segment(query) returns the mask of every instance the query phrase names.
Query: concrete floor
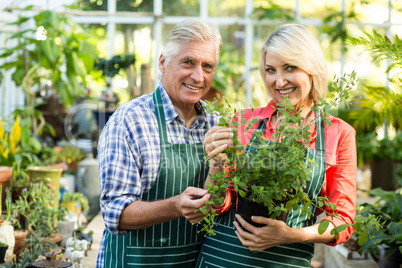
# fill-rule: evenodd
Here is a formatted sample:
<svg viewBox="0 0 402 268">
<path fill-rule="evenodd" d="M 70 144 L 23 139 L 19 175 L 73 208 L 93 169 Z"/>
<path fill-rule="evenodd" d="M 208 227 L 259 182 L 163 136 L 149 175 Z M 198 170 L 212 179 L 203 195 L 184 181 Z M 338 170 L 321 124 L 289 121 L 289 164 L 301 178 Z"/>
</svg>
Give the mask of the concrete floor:
<svg viewBox="0 0 402 268">
<path fill-rule="evenodd" d="M 89 222 L 89 223 L 84 230 L 84 234 L 90 231 L 93 231 L 93 241 L 92 245 L 91 250 L 88 250 L 87 255 L 89 256 L 87 256 L 83 259 L 82 268 L 95 268 L 96 264 L 96 260 L 102 235 L 104 228 L 104 224 L 103 219 L 100 212 Z"/>
</svg>

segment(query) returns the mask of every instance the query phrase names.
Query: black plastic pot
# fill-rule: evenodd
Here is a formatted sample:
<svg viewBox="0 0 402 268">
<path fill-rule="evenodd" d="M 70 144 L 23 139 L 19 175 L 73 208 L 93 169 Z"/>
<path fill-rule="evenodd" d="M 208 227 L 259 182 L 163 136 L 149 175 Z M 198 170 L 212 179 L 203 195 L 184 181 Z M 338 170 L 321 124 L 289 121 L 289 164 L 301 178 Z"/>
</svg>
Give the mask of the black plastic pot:
<svg viewBox="0 0 402 268">
<path fill-rule="evenodd" d="M 394 253 L 386 259 L 385 260 L 385 268 L 398 268 L 402 267 L 402 254 L 398 251 Z"/>
<path fill-rule="evenodd" d="M 249 223 L 257 227 L 262 227 L 266 225 L 262 224 L 258 224 L 251 220 L 252 215 L 253 216 L 260 216 L 270 218 L 271 214 L 269 213 L 268 208 L 263 205 L 264 204 L 254 202 L 250 200 L 246 197 L 241 197 L 238 193 L 237 195 L 236 208 L 236 212 L 244 219 Z M 288 214 L 287 212 L 282 212 L 276 219 L 276 220 L 280 220 L 286 222 Z"/>
<path fill-rule="evenodd" d="M 8 244 L 7 246 L 0 246 L 0 263 L 4 263 L 6 261 L 5 258 L 6 253 L 8 248 Z"/>
</svg>

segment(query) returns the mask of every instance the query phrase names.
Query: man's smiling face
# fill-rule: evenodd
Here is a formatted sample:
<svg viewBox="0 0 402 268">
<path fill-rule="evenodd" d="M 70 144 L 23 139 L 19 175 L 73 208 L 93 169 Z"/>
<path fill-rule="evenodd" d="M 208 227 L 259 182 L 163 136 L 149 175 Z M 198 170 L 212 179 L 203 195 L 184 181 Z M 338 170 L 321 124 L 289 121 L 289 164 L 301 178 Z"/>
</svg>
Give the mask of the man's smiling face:
<svg viewBox="0 0 402 268">
<path fill-rule="evenodd" d="M 214 45 L 212 41 L 205 42 L 197 41 L 190 41 L 180 47 L 178 55 L 172 57 L 169 65 L 166 64 L 166 58 L 162 55 L 159 60 L 159 68 L 162 73 L 162 83 L 172 101 L 173 105 L 185 109 L 189 106 L 194 106 L 209 90 L 211 86 L 216 65 L 216 54 Z"/>
</svg>

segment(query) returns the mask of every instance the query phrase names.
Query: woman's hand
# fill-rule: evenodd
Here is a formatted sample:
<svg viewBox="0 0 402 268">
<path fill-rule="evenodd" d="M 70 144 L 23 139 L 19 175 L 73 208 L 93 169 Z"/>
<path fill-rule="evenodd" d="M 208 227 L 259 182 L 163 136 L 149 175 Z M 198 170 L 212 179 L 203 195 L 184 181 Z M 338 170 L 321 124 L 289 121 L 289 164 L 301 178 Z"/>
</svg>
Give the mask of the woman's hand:
<svg viewBox="0 0 402 268">
<path fill-rule="evenodd" d="M 265 249 L 283 244 L 293 243 L 295 241 L 291 241 L 292 237 L 290 236 L 292 228 L 288 227 L 285 222 L 268 218 L 256 216 L 252 216 L 252 220 L 257 223 L 264 224 L 267 226 L 261 227 L 256 227 L 250 224 L 241 217 L 240 215 L 236 214 L 237 221 L 233 221 L 236 228 L 235 232 L 243 246 L 249 247 L 250 251 L 260 251 Z"/>
<path fill-rule="evenodd" d="M 233 135 L 231 128 L 225 127 L 215 126 L 210 129 L 206 134 L 204 139 L 204 143 L 205 149 L 209 158 L 213 160 L 213 162 L 217 163 L 225 163 L 227 159 L 226 155 L 222 153 L 227 147 L 231 144 Z"/>
</svg>

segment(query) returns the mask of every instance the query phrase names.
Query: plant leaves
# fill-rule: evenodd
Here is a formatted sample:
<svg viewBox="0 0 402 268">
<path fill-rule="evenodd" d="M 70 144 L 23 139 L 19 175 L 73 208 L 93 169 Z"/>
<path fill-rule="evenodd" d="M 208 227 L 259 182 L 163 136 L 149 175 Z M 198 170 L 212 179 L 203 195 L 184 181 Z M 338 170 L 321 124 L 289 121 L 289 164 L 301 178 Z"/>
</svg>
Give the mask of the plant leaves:
<svg viewBox="0 0 402 268">
<path fill-rule="evenodd" d="M 321 234 L 322 235 L 327 229 L 329 225 L 330 221 L 329 220 L 326 220 L 322 221 L 319 225 L 318 230 L 319 234 Z"/>
</svg>

